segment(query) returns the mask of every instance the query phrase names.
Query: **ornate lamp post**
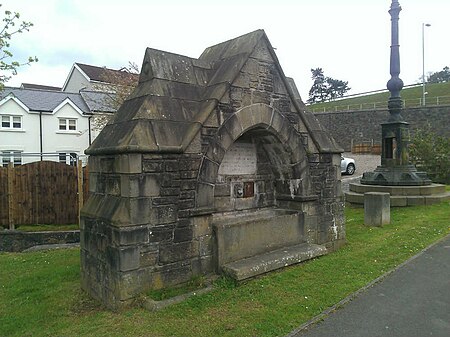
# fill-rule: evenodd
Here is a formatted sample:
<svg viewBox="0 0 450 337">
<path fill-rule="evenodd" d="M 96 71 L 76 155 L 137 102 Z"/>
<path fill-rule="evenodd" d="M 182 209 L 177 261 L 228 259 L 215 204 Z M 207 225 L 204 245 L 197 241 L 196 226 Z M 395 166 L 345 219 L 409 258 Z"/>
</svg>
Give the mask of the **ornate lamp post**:
<svg viewBox="0 0 450 337">
<path fill-rule="evenodd" d="M 390 97 L 388 101 L 389 117 L 387 122 L 381 124 L 382 130 L 382 149 L 381 166 L 379 166 L 372 172 L 365 172 L 361 180 L 361 184 L 372 185 L 389 185 L 393 186 L 400 185 L 410 185 L 414 186 L 431 184 L 431 180 L 427 177 L 426 173 L 418 172 L 414 165 L 409 163 L 408 147 L 409 139 L 409 124 L 403 120 L 401 113 L 403 109 L 403 103 L 400 94 L 404 82 L 399 78 L 400 70 L 399 39 L 399 31 L 398 24 L 401 8 L 398 0 L 392 0 L 391 6 L 389 12 L 391 16 L 391 38 L 390 71 L 391 77 L 387 84 L 387 88 L 390 93 Z"/>
<path fill-rule="evenodd" d="M 422 23 L 422 69 L 423 70 L 422 75 L 422 105 L 425 106 L 426 104 L 426 99 L 425 94 L 426 96 L 425 85 L 425 27 L 430 27 L 431 25 L 427 23 Z"/>
</svg>

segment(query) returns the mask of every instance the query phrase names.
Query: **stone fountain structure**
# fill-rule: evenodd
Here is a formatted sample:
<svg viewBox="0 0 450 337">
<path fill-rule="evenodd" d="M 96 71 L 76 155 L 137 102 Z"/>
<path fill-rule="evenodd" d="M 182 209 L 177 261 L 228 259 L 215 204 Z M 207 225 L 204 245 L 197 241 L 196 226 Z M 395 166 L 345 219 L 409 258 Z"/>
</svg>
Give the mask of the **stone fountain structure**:
<svg viewBox="0 0 450 337">
<path fill-rule="evenodd" d="M 81 222 L 81 272 L 83 289 L 109 307 L 118 308 L 128 305 L 142 292 L 183 283 L 198 275 L 228 274 L 239 281 L 315 257 L 336 249 L 346 242 L 340 176 L 340 149 L 305 108 L 293 80 L 285 76 L 274 51 L 264 31 L 258 30 L 208 48 L 196 59 L 148 48 L 145 54 L 138 86 L 117 112 L 115 119 L 103 129 L 89 149 L 90 196 L 82 211 Z"/>
</svg>

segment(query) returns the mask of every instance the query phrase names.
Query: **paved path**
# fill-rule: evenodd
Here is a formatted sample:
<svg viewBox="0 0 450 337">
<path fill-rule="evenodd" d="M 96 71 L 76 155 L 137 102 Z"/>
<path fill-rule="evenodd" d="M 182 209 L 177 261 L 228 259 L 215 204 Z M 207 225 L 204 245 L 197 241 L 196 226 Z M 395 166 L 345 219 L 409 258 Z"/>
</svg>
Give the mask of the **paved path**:
<svg viewBox="0 0 450 337">
<path fill-rule="evenodd" d="M 440 337 L 450 337 L 450 234 L 447 237 L 425 251 L 417 255 L 381 281 L 360 294 L 353 300 L 331 314 L 320 323 L 310 326 L 308 331 L 292 332 L 289 337 L 414 337 L 423 337 L 427 336 Z"/>
<path fill-rule="evenodd" d="M 369 172 L 375 170 L 377 166 L 381 164 L 381 156 L 379 155 L 360 154 L 344 153 L 343 156 L 348 157 L 355 159 L 356 166 L 356 170 L 354 174 L 350 176 L 348 175 L 342 175 L 342 192 L 349 192 L 349 183 L 359 182 L 364 172 Z"/>
<path fill-rule="evenodd" d="M 347 153 L 343 153 L 343 157 L 349 157 L 355 159 L 356 170 L 353 176 L 343 175 L 342 178 L 343 180 L 347 179 L 351 179 L 352 177 L 361 176 L 365 172 L 369 172 L 375 170 L 377 166 L 381 164 L 381 155 L 361 154 L 356 154 L 345 152 Z"/>
</svg>

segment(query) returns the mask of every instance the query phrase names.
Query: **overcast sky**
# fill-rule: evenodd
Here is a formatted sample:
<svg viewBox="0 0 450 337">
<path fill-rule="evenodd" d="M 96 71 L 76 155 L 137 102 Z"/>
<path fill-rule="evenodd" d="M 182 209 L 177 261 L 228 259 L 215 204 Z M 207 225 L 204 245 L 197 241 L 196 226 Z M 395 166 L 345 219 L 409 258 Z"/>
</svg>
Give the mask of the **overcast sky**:
<svg viewBox="0 0 450 337">
<path fill-rule="evenodd" d="M 16 60 L 23 60 L 30 56 L 38 56 L 38 64 L 21 68 L 18 75 L 8 82 L 8 86 L 20 86 L 21 82 L 62 86 L 74 62 L 84 63 L 118 69 L 131 61 L 141 65 L 146 46 L 196 58 L 207 47 L 258 29 L 264 29 L 276 52 L 285 74 L 294 79 L 305 102 L 312 84 L 310 68 L 322 67 L 326 76 L 347 81 L 352 89 L 349 93 L 357 93 L 385 88 L 389 76 L 390 22 L 389 9 L 391 0 L 228 0 L 219 1 L 211 0 L 88 0 L 0 0 L 3 5 L 1 9 L 20 12 L 21 19 L 35 23 L 30 32 L 13 37 L 11 49 Z M 445 66 L 450 66 L 450 46 L 448 37 L 450 32 L 450 0 L 400 0 L 400 35 L 401 77 L 406 85 L 419 82 L 422 74 L 422 23 L 431 23 L 425 30 L 425 73 L 439 71 Z"/>
</svg>

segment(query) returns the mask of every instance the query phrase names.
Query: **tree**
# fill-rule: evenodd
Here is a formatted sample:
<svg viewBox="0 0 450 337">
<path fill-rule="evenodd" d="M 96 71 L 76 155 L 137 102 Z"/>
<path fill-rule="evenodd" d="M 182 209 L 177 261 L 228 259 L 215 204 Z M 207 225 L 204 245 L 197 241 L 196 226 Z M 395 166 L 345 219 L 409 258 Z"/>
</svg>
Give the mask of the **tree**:
<svg viewBox="0 0 450 337">
<path fill-rule="evenodd" d="M 351 89 L 348 85 L 348 81 L 344 81 L 335 79 L 330 77 L 325 77 L 324 73 L 322 68 L 318 68 L 314 69 L 311 69 L 312 77 L 314 82 L 309 92 L 309 96 L 308 103 L 313 103 L 322 102 L 342 97 L 345 93 Z"/>
<path fill-rule="evenodd" d="M 446 82 L 450 81 L 450 70 L 448 66 L 445 66 L 442 71 L 437 72 L 433 73 L 428 76 L 427 81 L 429 83 L 439 83 Z"/>
<path fill-rule="evenodd" d="M 137 86 L 139 78 L 139 66 L 133 62 L 129 62 L 128 67 L 124 67 L 119 70 L 113 70 L 105 68 L 103 73 L 100 76 L 103 83 L 100 83 L 93 86 L 94 91 L 103 94 L 98 96 L 97 101 L 102 106 L 107 107 L 108 113 L 96 113 L 95 117 L 93 120 L 93 129 L 99 131 L 113 118 L 114 114 Z"/>
<path fill-rule="evenodd" d="M 448 137 L 440 136 L 433 132 L 429 125 L 422 129 L 416 130 L 414 135 L 411 140 L 409 147 L 410 161 L 420 169 L 425 170 L 431 179 L 435 182 L 450 184 L 450 138 Z"/>
<path fill-rule="evenodd" d="M 106 71 L 100 76 L 102 80 L 106 83 L 108 88 L 105 92 L 107 93 L 106 100 L 105 104 L 117 110 L 128 97 L 138 84 L 139 76 L 139 66 L 133 62 L 129 62 L 128 67 L 124 67 L 117 71 Z"/>
<path fill-rule="evenodd" d="M 309 92 L 309 98 L 307 102 L 309 103 L 320 102 L 324 101 L 326 97 L 327 86 L 326 85 L 326 80 L 324 76 L 323 69 L 321 68 L 317 68 L 315 69 L 311 69 L 313 84 Z"/>
<path fill-rule="evenodd" d="M 11 39 L 15 34 L 22 33 L 29 30 L 33 25 L 33 23 L 24 21 L 20 22 L 20 15 L 19 13 L 6 10 L 3 20 L 3 26 L 0 32 L 0 71 L 2 72 L 0 75 L 0 90 L 2 90 L 6 82 L 10 79 L 12 75 L 16 75 L 19 67 L 39 61 L 36 56 L 32 57 L 31 56 L 25 61 L 18 61 L 12 60 L 13 55 L 9 48 Z"/>
</svg>

